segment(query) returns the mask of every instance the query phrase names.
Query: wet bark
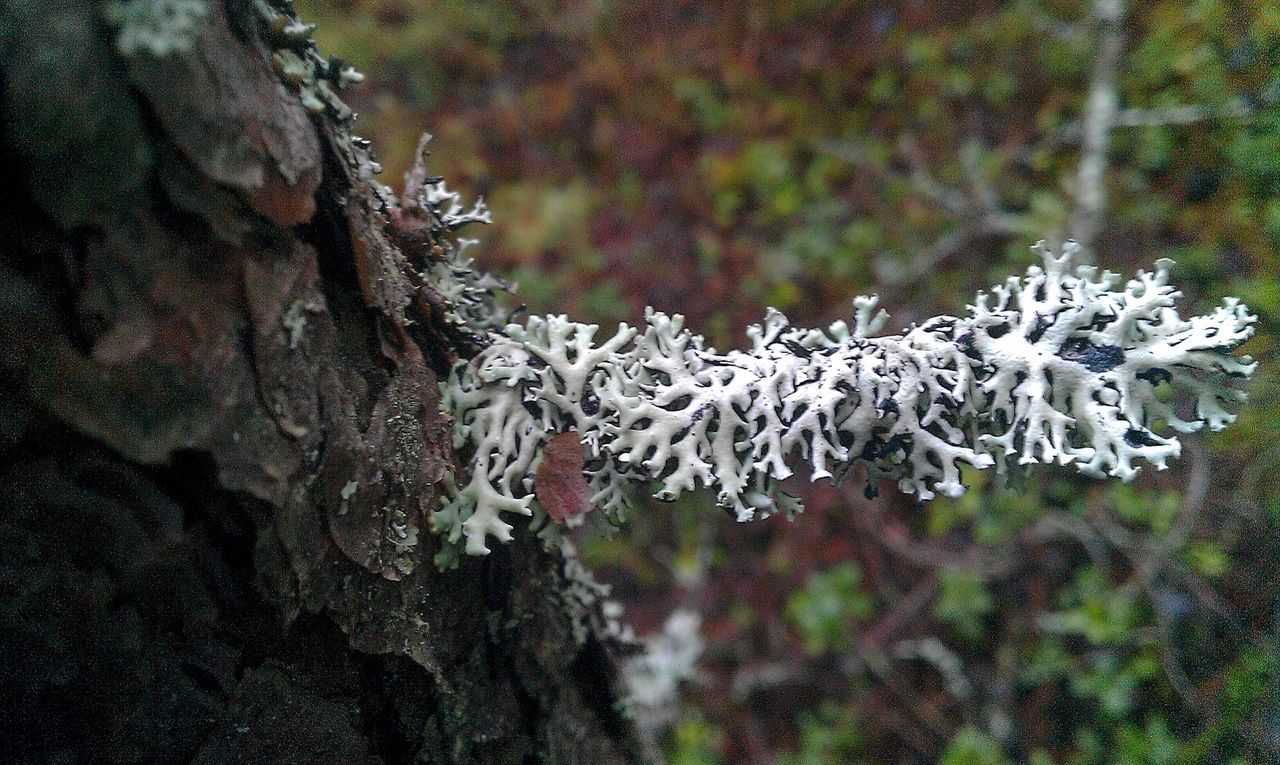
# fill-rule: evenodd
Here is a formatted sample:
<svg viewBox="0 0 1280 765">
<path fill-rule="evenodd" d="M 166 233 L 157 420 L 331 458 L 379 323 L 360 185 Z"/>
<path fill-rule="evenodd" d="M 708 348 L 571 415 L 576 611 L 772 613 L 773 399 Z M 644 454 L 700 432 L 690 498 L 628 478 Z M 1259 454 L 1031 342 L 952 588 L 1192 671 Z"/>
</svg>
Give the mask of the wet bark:
<svg viewBox="0 0 1280 765">
<path fill-rule="evenodd" d="M 523 539 L 444 574 L 431 567 L 435 542 L 426 525 L 451 455 L 449 424 L 437 413 L 437 380 L 463 349 L 440 315 L 441 297 L 421 280 L 415 259 L 431 249 L 406 247 L 372 181 L 370 158 L 331 110 L 311 112 L 273 67 L 271 34 L 247 0 L 211 0 L 190 31 L 188 49 L 125 51 L 98 1 L 3 0 L 0 4 L 0 580 L 0 758 L 8 762 L 559 762 L 632 763 L 645 759 L 631 725 L 619 711 L 614 654 L 593 588 L 565 559 Z"/>
</svg>

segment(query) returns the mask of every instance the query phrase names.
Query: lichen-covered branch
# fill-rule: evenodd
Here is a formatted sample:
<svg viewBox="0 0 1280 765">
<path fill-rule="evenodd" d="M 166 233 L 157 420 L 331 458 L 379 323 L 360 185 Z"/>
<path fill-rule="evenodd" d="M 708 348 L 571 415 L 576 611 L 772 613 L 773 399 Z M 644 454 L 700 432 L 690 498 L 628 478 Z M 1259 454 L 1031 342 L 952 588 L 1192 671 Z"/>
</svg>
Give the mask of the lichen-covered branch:
<svg viewBox="0 0 1280 765">
<path fill-rule="evenodd" d="M 450 488 L 448 501 L 432 518 L 447 543 L 438 563 L 449 565 L 459 544 L 470 554 L 485 554 L 490 535 L 503 543 L 512 537 L 506 515 L 535 515 L 535 527 L 545 528 L 545 513 L 535 500 L 535 477 L 548 438 L 575 431 L 586 452 L 585 474 L 600 512 L 590 516 L 616 524 L 629 506 L 626 484 L 657 484 L 656 498 L 669 500 L 700 486 L 715 490 L 718 503 L 742 520 L 800 506 L 777 487 L 795 454 L 808 461 L 811 477 L 843 480 L 862 470 L 870 490 L 883 478 L 922 498 L 963 493 L 961 465 L 983 468 L 1050 462 L 1073 464 L 1086 475 L 1132 478 L 1143 460 L 1161 469 L 1181 450 L 1175 434 L 1226 426 L 1233 418 L 1225 406 L 1244 397 L 1230 382 L 1253 372 L 1252 360 L 1229 353 L 1250 336 L 1254 317 L 1234 298 L 1207 315 L 1181 320 L 1173 306 L 1180 294 L 1168 281 L 1168 259 L 1121 285 L 1116 274 L 1071 264 L 1080 247 L 1069 242 L 1059 255 L 1040 244 L 1043 263 L 977 297 L 965 317 L 936 317 L 899 335 L 876 336 L 888 319 L 873 297 L 857 297 L 852 325 L 841 320 L 823 330 L 794 327 L 776 310 L 747 331 L 752 347 L 721 354 L 683 326 L 683 318 L 649 310 L 643 328 L 621 325 L 612 338 L 596 343 L 597 326 L 575 323 L 562 316 L 535 317 L 493 333 L 488 348 L 454 370 L 443 403 L 455 418 L 455 446 L 471 450 L 468 469 Z M 1195 410 L 1180 412 L 1161 384 L 1191 392 Z"/>
</svg>

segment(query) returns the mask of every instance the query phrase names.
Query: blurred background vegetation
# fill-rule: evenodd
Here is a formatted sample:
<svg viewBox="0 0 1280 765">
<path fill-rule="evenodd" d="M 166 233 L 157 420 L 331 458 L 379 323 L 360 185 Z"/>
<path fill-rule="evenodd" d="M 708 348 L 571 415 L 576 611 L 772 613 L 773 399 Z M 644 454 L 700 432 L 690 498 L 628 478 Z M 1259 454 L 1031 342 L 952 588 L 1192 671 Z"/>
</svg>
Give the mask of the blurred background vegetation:
<svg viewBox="0 0 1280 765">
<path fill-rule="evenodd" d="M 483 233 L 480 265 L 517 281 L 528 309 L 600 322 L 639 321 L 645 305 L 683 314 L 720 348 L 742 341 L 744 326 L 773 304 L 799 323 L 823 324 L 850 313 L 853 294 L 878 291 L 899 327 L 938 312 L 960 312 L 974 291 L 1026 268 L 1033 240 L 1081 234 L 1105 267 L 1124 272 L 1172 256 L 1188 309 L 1209 310 L 1224 294 L 1242 295 L 1259 316 L 1258 335 L 1245 350 L 1263 361 L 1238 424 L 1221 434 L 1185 438 L 1183 458 L 1165 473 L 1146 471 L 1130 486 L 1088 481 L 1061 469 L 1041 469 L 1017 492 L 977 474 L 966 498 L 921 506 L 906 497 L 795 482 L 809 509 L 799 520 L 734 525 L 705 497 L 646 507 L 617 539 L 587 544 L 584 556 L 627 606 L 627 619 L 642 634 L 656 632 L 673 608 L 700 612 L 705 652 L 677 702 L 643 719 L 673 764 L 730 763 L 1171 764 L 1280 763 L 1280 366 L 1275 361 L 1280 315 L 1280 5 L 1222 0 L 941 2 L 614 2 L 491 2 L 467 0 L 298 0 L 326 53 L 341 53 L 371 79 L 348 99 L 361 114 L 356 131 L 375 140 L 389 184 L 398 185 L 421 131 L 434 132 L 432 170 L 491 203 L 495 223 Z"/>
</svg>

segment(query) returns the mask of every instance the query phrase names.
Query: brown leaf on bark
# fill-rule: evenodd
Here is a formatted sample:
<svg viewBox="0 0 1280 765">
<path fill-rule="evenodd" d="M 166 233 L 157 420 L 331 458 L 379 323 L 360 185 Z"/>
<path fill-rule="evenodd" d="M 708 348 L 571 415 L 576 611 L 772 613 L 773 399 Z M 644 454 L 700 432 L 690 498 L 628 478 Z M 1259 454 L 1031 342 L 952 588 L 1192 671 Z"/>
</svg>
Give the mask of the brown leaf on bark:
<svg viewBox="0 0 1280 765">
<path fill-rule="evenodd" d="M 591 510 L 589 483 L 583 473 L 585 461 L 579 435 L 575 430 L 554 435 L 543 448 L 542 461 L 536 472 L 534 486 L 536 499 L 547 511 L 552 520 L 559 524 L 576 519 Z"/>
</svg>

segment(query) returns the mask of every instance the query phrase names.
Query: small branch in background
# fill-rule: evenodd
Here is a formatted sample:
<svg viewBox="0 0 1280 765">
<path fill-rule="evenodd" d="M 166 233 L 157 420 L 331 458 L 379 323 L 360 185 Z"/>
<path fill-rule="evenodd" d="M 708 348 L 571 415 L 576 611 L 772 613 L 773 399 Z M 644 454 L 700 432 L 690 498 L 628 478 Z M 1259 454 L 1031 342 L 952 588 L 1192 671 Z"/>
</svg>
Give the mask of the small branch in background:
<svg viewBox="0 0 1280 765">
<path fill-rule="evenodd" d="M 1047 12 L 1042 8 L 1029 3 L 1028 11 L 1032 25 L 1035 29 L 1063 42 L 1076 45 L 1082 45 L 1087 44 L 1086 34 L 1080 25 L 1063 20 Z"/>
<path fill-rule="evenodd" d="M 934 604 L 939 588 L 936 576 L 930 575 L 917 583 L 911 591 L 875 622 L 867 627 L 858 641 L 857 654 L 859 660 L 873 663 L 887 652 L 886 646 L 896 637 L 912 625 L 920 623 L 919 616 Z"/>
<path fill-rule="evenodd" d="M 1105 181 L 1110 143 L 1110 131 L 1115 125 L 1119 100 L 1116 79 L 1124 43 L 1124 18 L 1126 10 L 1124 0 L 1094 0 L 1093 13 L 1099 25 L 1099 43 L 1083 119 L 1081 156 L 1076 175 L 1074 203 L 1069 224 L 1069 236 L 1081 245 L 1085 258 L 1092 261 L 1092 245 L 1102 227 L 1106 201 Z"/>
<path fill-rule="evenodd" d="M 916 639 L 903 639 L 894 644 L 892 653 L 894 657 L 900 660 L 920 660 L 932 666 L 943 679 L 948 693 L 954 698 L 961 701 L 971 701 L 974 696 L 974 688 L 965 673 L 964 663 L 960 656 L 935 636 L 930 635 Z M 964 708 L 965 718 L 970 718 L 975 710 L 968 706 Z"/>
<path fill-rule="evenodd" d="M 966 143 L 959 154 L 965 178 L 963 186 L 951 186 L 938 181 L 930 171 L 928 158 L 912 135 L 902 135 L 897 142 L 899 152 L 910 167 L 909 173 L 895 173 L 870 160 L 857 146 L 844 142 L 824 141 L 819 148 L 862 168 L 870 170 L 883 181 L 906 179 L 921 196 L 945 210 L 952 222 L 951 227 L 902 263 L 892 259 L 878 258 L 873 265 L 877 282 L 885 289 L 897 289 L 916 282 L 921 274 L 934 270 L 941 264 L 957 256 L 972 242 L 990 236 L 1021 236 L 1026 233 L 1018 216 L 1003 208 L 995 187 L 981 167 L 981 158 L 989 149 L 975 139 Z"/>
<path fill-rule="evenodd" d="M 812 669 L 799 657 L 790 657 L 779 661 L 760 662 L 744 666 L 733 673 L 731 687 L 734 694 L 740 699 L 745 699 L 753 694 L 788 685 L 812 681 Z"/>
<path fill-rule="evenodd" d="M 1167 559 L 1178 552 L 1190 539 L 1197 520 L 1209 499 L 1212 483 L 1210 460 L 1199 437 L 1191 436 L 1184 443 L 1184 450 L 1187 454 L 1189 467 L 1187 480 L 1182 493 L 1183 499 L 1180 509 L 1169 531 L 1144 560 L 1135 562 L 1135 576 L 1143 587 L 1149 587 L 1159 575 Z"/>
<path fill-rule="evenodd" d="M 1024 549 L 1015 544 L 996 550 L 984 550 L 973 546 L 961 551 L 948 550 L 933 543 L 913 540 L 907 528 L 899 522 L 887 520 L 881 505 L 862 498 L 847 486 L 841 486 L 840 491 L 847 507 L 852 508 L 851 517 L 865 537 L 882 546 L 897 559 L 932 572 L 948 568 L 957 568 L 972 571 L 984 580 L 999 579 L 1024 563 L 1020 552 Z"/>
<path fill-rule="evenodd" d="M 903 703 L 903 708 L 910 710 L 915 719 L 916 726 L 922 728 L 941 741 L 949 740 L 956 725 L 936 704 L 928 703 L 925 698 L 916 693 L 916 689 L 904 680 L 901 673 L 893 671 L 888 661 L 867 661 L 866 666 L 884 689 Z"/>
<path fill-rule="evenodd" d="M 1257 115 L 1264 109 L 1272 107 L 1277 103 L 1276 97 L 1269 94 L 1240 97 L 1223 106 L 1213 107 L 1200 104 L 1183 104 L 1160 107 L 1143 108 L 1139 107 L 1117 110 L 1112 125 L 1113 129 L 1164 126 L 1184 126 L 1212 120 L 1244 119 Z M 1084 130 L 1083 121 L 1074 121 L 1066 124 L 1051 133 L 1046 142 L 1048 146 L 1074 143 L 1082 140 Z"/>
<path fill-rule="evenodd" d="M 908 134 L 900 136 L 897 142 L 901 153 L 911 166 L 910 178 L 914 187 L 924 195 L 956 216 L 962 216 L 971 211 L 972 202 L 962 190 L 947 186 L 937 181 L 929 171 L 927 158 L 914 136 Z"/>
</svg>

